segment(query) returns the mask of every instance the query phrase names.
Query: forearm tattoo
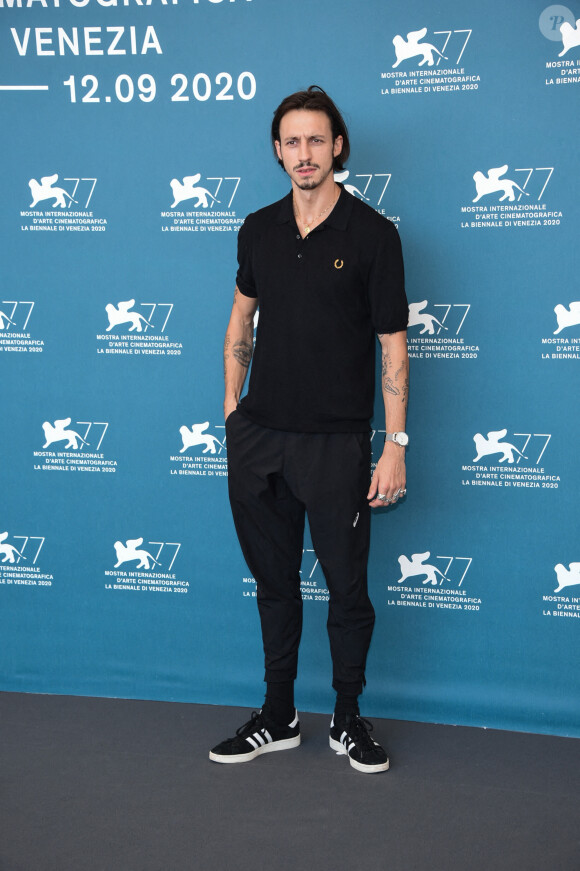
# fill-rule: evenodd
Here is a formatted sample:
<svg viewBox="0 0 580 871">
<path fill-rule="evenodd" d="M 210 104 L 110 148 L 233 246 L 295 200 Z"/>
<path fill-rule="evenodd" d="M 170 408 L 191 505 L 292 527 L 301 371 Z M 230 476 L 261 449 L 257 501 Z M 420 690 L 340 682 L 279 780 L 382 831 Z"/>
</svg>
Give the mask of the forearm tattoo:
<svg viewBox="0 0 580 871">
<path fill-rule="evenodd" d="M 402 386 L 402 400 L 406 407 L 408 401 L 409 385 L 409 379 L 408 374 L 403 381 Z"/>
<path fill-rule="evenodd" d="M 382 358 L 382 385 L 385 392 L 395 396 L 401 396 L 401 400 L 403 404 L 407 404 L 409 384 L 408 369 L 408 364 L 406 360 L 401 361 L 395 373 L 393 378 L 391 374 L 392 370 L 392 365 L 391 356 L 388 351 L 383 351 Z"/>
<path fill-rule="evenodd" d="M 253 353 L 253 343 L 241 340 L 234 344 L 233 349 L 233 355 L 238 362 L 245 368 L 249 368 Z"/>
<path fill-rule="evenodd" d="M 226 374 L 227 368 L 227 362 L 230 356 L 229 351 L 231 343 L 231 339 L 229 334 L 226 334 L 224 342 L 223 360 L 224 366 L 224 375 Z"/>
<path fill-rule="evenodd" d="M 388 351 L 384 350 L 382 354 L 382 384 L 385 391 L 393 395 L 399 395 L 400 392 L 393 382 L 393 380 L 388 373 L 391 365 L 391 357 Z"/>
</svg>

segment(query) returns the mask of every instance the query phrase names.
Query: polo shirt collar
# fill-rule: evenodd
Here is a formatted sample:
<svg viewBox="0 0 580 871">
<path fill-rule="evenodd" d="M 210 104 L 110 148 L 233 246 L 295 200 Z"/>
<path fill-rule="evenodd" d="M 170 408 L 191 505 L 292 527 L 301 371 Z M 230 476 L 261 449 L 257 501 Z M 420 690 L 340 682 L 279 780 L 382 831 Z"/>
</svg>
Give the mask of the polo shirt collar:
<svg viewBox="0 0 580 871">
<path fill-rule="evenodd" d="M 339 184 L 341 191 L 337 202 L 330 214 L 315 230 L 327 225 L 339 230 L 346 230 L 353 206 L 353 197 L 345 190 L 343 185 Z M 278 224 L 287 223 L 294 220 L 292 196 L 292 190 L 288 195 L 281 200 L 277 221 Z"/>
</svg>

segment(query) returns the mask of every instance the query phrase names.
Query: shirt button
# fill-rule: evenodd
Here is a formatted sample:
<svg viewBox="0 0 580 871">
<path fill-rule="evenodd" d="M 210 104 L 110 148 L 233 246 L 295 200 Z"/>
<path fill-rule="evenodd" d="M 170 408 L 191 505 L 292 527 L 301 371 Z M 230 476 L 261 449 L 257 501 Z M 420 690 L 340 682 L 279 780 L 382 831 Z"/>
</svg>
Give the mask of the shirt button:
<svg viewBox="0 0 580 871">
<path fill-rule="evenodd" d="M 301 238 L 300 234 L 297 234 L 296 237 L 297 240 L 300 240 Z"/>
<path fill-rule="evenodd" d="M 297 255 L 299 260 L 300 259 L 301 259 L 303 255 L 300 253 Z"/>
</svg>

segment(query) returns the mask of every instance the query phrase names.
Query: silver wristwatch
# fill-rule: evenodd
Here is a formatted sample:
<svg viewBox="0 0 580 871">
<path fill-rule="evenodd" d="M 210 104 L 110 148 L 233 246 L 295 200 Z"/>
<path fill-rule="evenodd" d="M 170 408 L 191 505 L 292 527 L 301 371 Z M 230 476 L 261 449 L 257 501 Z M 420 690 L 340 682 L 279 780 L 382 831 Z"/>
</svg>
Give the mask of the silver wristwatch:
<svg viewBox="0 0 580 871">
<path fill-rule="evenodd" d="M 392 433 L 385 433 L 385 441 L 392 441 L 399 445 L 403 447 L 407 446 L 409 442 L 409 438 L 406 432 L 396 432 Z"/>
</svg>

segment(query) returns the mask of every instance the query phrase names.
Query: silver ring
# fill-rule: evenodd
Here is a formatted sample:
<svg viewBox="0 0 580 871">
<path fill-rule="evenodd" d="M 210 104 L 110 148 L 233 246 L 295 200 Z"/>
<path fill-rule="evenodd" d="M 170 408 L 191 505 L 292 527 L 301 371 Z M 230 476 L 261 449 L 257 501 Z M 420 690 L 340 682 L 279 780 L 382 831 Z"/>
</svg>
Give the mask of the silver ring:
<svg viewBox="0 0 580 871">
<path fill-rule="evenodd" d="M 387 502 L 385 501 L 390 501 L 385 494 L 378 493 L 377 497 L 380 501 Z"/>
<path fill-rule="evenodd" d="M 402 492 L 401 489 L 398 489 L 393 495 L 393 500 L 397 498 Z"/>
<path fill-rule="evenodd" d="M 406 488 L 399 491 L 401 496 L 405 496 L 407 492 Z"/>
</svg>

